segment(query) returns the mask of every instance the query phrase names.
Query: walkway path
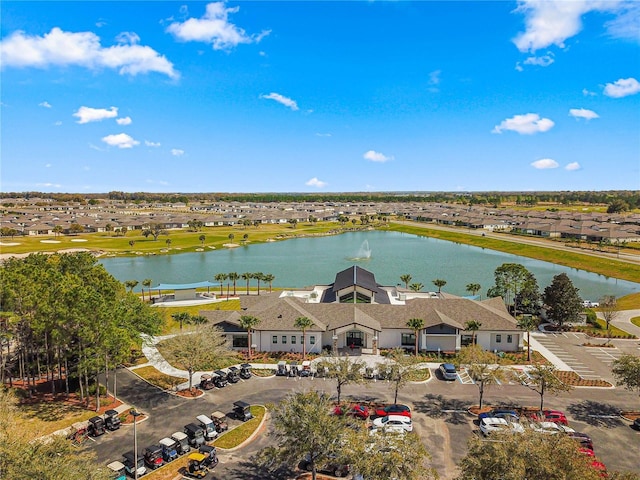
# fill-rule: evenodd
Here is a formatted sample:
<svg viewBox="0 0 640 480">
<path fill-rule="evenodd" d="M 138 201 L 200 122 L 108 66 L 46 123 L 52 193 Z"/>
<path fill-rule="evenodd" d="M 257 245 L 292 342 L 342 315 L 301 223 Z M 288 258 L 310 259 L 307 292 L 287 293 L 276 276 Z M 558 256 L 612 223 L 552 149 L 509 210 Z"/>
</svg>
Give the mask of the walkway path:
<svg viewBox="0 0 640 480">
<path fill-rule="evenodd" d="M 640 339 L 640 327 L 637 326 L 631 323 L 631 318 L 640 317 L 640 310 L 622 310 L 617 313 L 616 319 L 612 320 L 611 324 L 620 329 L 626 332 L 634 335 Z M 597 312 L 598 318 L 604 319 L 604 318 L 601 312 Z"/>
</svg>

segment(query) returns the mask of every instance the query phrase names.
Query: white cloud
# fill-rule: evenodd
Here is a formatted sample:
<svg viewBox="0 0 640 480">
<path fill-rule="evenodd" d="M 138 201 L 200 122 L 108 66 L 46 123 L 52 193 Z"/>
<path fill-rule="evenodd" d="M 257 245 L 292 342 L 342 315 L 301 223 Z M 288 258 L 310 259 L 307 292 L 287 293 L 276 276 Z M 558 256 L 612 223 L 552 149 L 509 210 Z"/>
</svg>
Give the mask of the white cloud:
<svg viewBox="0 0 640 480">
<path fill-rule="evenodd" d="M 48 187 L 61 188 L 62 186 L 61 184 L 47 183 L 35 183 L 36 187 Z"/>
<path fill-rule="evenodd" d="M 38 105 L 45 108 L 52 108 L 52 105 L 47 102 L 48 101 L 44 101 L 38 104 Z"/>
<path fill-rule="evenodd" d="M 154 142 L 146 140 L 145 141 L 145 146 L 150 147 L 160 147 L 161 145 L 162 144 L 158 142 Z"/>
<path fill-rule="evenodd" d="M 45 168 L 49 168 L 53 165 L 49 163 L 48 163 L 46 165 L 45 163 Z"/>
<path fill-rule="evenodd" d="M 317 177 L 313 177 L 304 184 L 308 186 L 313 186 L 319 188 L 326 187 L 327 183 L 318 179 Z"/>
<path fill-rule="evenodd" d="M 514 131 L 521 134 L 532 134 L 540 132 L 545 132 L 549 130 L 554 126 L 554 122 L 547 118 L 540 118 L 539 114 L 532 113 L 528 113 L 523 115 L 515 115 L 514 117 L 504 120 L 492 130 L 492 133 L 496 133 L 500 134 L 505 130 Z"/>
<path fill-rule="evenodd" d="M 620 79 L 612 83 L 606 83 L 604 90 L 604 94 L 610 97 L 615 98 L 620 98 L 638 93 L 640 90 L 640 83 L 634 78 L 628 78 L 626 79 Z"/>
<path fill-rule="evenodd" d="M 132 32 L 122 32 L 116 36 L 116 40 L 119 44 L 134 45 L 140 43 L 140 37 L 136 33 Z"/>
<path fill-rule="evenodd" d="M 387 156 L 382 153 L 374 151 L 375 150 L 369 150 L 363 154 L 363 158 L 370 161 L 379 163 L 383 163 L 393 159 L 395 157 L 391 156 Z"/>
<path fill-rule="evenodd" d="M 116 123 L 119 125 L 129 125 L 132 123 L 132 119 L 131 118 L 127 116 L 128 117 L 118 118 L 116 119 Z"/>
<path fill-rule="evenodd" d="M 173 148 L 175 149 L 171 149 L 171 154 L 174 156 L 180 156 L 184 155 L 185 151 L 181 149 L 177 149 Z"/>
<path fill-rule="evenodd" d="M 640 43 L 640 4 L 635 0 L 627 0 L 620 5 L 619 14 L 616 18 L 605 23 L 605 26 L 610 34 L 614 37 L 632 40 Z"/>
<path fill-rule="evenodd" d="M 441 81 L 440 77 L 441 73 L 441 70 L 436 70 L 429 73 L 429 80 L 428 84 L 431 86 L 427 89 L 431 92 L 439 92 L 439 90 L 438 85 L 439 85 Z"/>
<path fill-rule="evenodd" d="M 117 117 L 118 113 L 118 108 L 112 106 L 109 110 L 105 109 L 99 109 L 83 106 L 81 106 L 77 112 L 73 113 L 73 116 L 80 119 L 76 123 L 83 124 L 98 121 L 108 118 L 113 118 Z"/>
<path fill-rule="evenodd" d="M 595 112 L 591 110 L 585 109 L 570 109 L 569 111 L 569 115 L 572 116 L 577 119 L 579 118 L 583 118 L 587 120 L 596 119 L 594 118 L 599 118 L 599 115 Z"/>
<path fill-rule="evenodd" d="M 102 138 L 102 141 L 111 146 L 115 146 L 122 149 L 129 148 L 139 145 L 140 142 L 135 140 L 130 136 L 124 133 L 109 135 Z"/>
<path fill-rule="evenodd" d="M 261 95 L 260 98 L 273 100 L 295 111 L 299 109 L 297 105 L 296 101 L 277 93 L 272 93 L 265 95 Z"/>
<path fill-rule="evenodd" d="M 525 69 L 521 66 L 520 62 L 516 62 L 515 70 L 517 70 L 519 72 L 525 71 L 523 70 Z"/>
<path fill-rule="evenodd" d="M 581 169 L 581 167 L 579 163 L 577 162 L 574 162 L 570 163 L 565 166 L 565 170 L 569 171 L 573 171 Z"/>
<path fill-rule="evenodd" d="M 148 179 L 147 178 L 146 183 L 151 184 L 156 184 L 165 186 L 169 185 L 169 182 L 161 180 L 156 180 Z"/>
<path fill-rule="evenodd" d="M 330 133 L 316 133 L 315 135 L 319 137 L 330 137 L 333 135 Z"/>
<path fill-rule="evenodd" d="M 561 48 L 565 47 L 565 41 L 579 33 L 582 28 L 581 16 L 591 11 L 615 9 L 620 0 L 520 0 L 515 12 L 525 14 L 525 31 L 517 35 L 513 42 L 520 51 L 524 52 L 529 51 L 533 52 L 539 49 L 555 45 Z"/>
<path fill-rule="evenodd" d="M 531 56 L 525 59 L 524 62 L 525 65 L 533 65 L 537 66 L 546 67 L 554 63 L 553 53 L 549 52 L 548 51 L 547 55 L 539 56 L 540 57 L 535 56 Z"/>
<path fill-rule="evenodd" d="M 54 126 L 60 126 L 62 125 L 62 121 L 56 121 L 54 124 Z"/>
<path fill-rule="evenodd" d="M 55 26 L 51 31 L 43 36 L 31 36 L 17 30 L 0 43 L 0 55 L 4 67 L 27 67 L 46 68 L 50 66 L 79 66 L 94 70 L 101 68 L 108 68 L 117 69 L 120 75 L 136 75 L 141 73 L 156 72 L 164 74 L 172 78 L 178 78 L 179 74 L 175 71 L 172 63 L 150 47 L 133 44 L 120 44 L 109 47 L 101 47 L 100 38 L 92 32 L 66 32 Z M 133 34 L 128 34 L 129 41 Z"/>
<path fill-rule="evenodd" d="M 559 165 L 555 160 L 546 158 L 548 159 L 541 159 L 531 163 L 532 166 L 537 169 L 551 169 L 559 167 Z"/>
<path fill-rule="evenodd" d="M 596 96 L 597 94 L 596 92 L 592 92 L 585 88 L 582 91 L 583 95 L 586 96 Z"/>
<path fill-rule="evenodd" d="M 270 33 L 270 31 L 264 31 L 256 35 L 247 35 L 244 30 L 229 22 L 228 15 L 239 12 L 239 7 L 227 8 L 224 2 L 216 2 L 207 4 L 204 16 L 200 18 L 190 18 L 183 22 L 174 22 L 167 27 L 167 31 L 172 34 L 178 39 L 182 41 L 197 41 L 211 44 L 215 50 L 223 50 L 233 48 L 239 44 L 258 43 L 262 38 Z"/>
</svg>

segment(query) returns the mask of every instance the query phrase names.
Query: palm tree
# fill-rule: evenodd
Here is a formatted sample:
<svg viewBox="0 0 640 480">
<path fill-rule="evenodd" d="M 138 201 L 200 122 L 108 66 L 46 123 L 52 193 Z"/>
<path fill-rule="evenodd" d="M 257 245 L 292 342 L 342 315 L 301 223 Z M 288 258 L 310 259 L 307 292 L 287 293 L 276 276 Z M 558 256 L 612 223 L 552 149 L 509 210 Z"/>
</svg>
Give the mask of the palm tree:
<svg viewBox="0 0 640 480">
<path fill-rule="evenodd" d="M 149 291 L 149 297 L 151 301 L 151 295 L 150 288 L 152 284 L 152 280 L 148 278 L 146 279 L 144 279 L 142 283 L 143 287 L 146 287 Z M 144 289 L 142 290 L 143 294 L 143 302 L 144 300 Z"/>
<path fill-rule="evenodd" d="M 243 243 L 246 243 L 248 239 L 249 235 L 250 234 L 246 233 L 243 236 Z"/>
<path fill-rule="evenodd" d="M 62 226 L 58 225 L 55 225 L 52 231 L 53 231 L 55 237 L 56 237 L 63 232 L 63 230 Z"/>
<path fill-rule="evenodd" d="M 418 347 L 419 331 L 423 329 L 425 323 L 423 319 L 419 318 L 412 318 L 408 320 L 406 325 L 414 331 L 415 341 L 415 355 L 418 356 Z"/>
<path fill-rule="evenodd" d="M 433 283 L 437 288 L 438 286 L 438 292 L 440 295 L 441 291 L 441 288 L 445 286 L 447 282 L 446 280 L 440 279 L 435 279 L 434 281 L 433 279 Z"/>
<path fill-rule="evenodd" d="M 200 243 L 201 241 L 201 245 L 203 248 L 204 244 L 206 237 L 204 234 L 201 234 L 199 237 Z"/>
<path fill-rule="evenodd" d="M 412 278 L 413 277 L 409 274 L 405 274 L 400 276 L 400 280 L 405 284 L 405 289 L 408 289 L 409 287 L 409 283 L 411 282 Z"/>
<path fill-rule="evenodd" d="M 524 315 L 518 320 L 517 327 L 527 332 L 527 361 L 530 362 L 531 360 L 530 333 L 536 326 L 536 321 L 534 320 L 532 315 Z"/>
<path fill-rule="evenodd" d="M 414 292 L 418 292 L 425 286 L 421 283 L 414 283 L 410 285 L 409 284 L 409 289 L 413 291 Z"/>
<path fill-rule="evenodd" d="M 131 248 L 133 248 L 133 247 L 135 244 L 135 240 L 131 240 L 128 242 Z"/>
<path fill-rule="evenodd" d="M 190 323 L 191 319 L 191 315 L 187 312 L 182 311 L 184 312 L 180 312 L 172 314 L 171 317 L 175 320 L 179 322 L 179 327 L 181 331 L 183 328 L 183 324 L 186 323 Z"/>
<path fill-rule="evenodd" d="M 124 282 L 125 286 L 125 287 L 129 289 L 130 293 L 132 293 L 133 289 L 137 286 L 139 282 L 136 280 L 128 280 Z"/>
<path fill-rule="evenodd" d="M 236 283 L 237 281 L 240 277 L 238 273 L 236 272 L 231 272 L 229 273 L 228 273 L 227 277 L 233 284 L 233 296 L 236 296 Z"/>
<path fill-rule="evenodd" d="M 302 331 L 303 361 L 306 357 L 306 329 L 310 328 L 314 324 L 313 320 L 312 320 L 307 317 L 299 317 L 294 321 L 294 326 Z"/>
<path fill-rule="evenodd" d="M 467 331 L 471 331 L 472 333 L 472 344 L 474 344 L 475 346 L 476 340 L 476 333 L 481 327 L 482 325 L 483 324 L 475 320 L 470 320 L 465 323 L 465 330 Z"/>
<path fill-rule="evenodd" d="M 223 284 L 226 279 L 227 279 L 228 275 L 225 273 L 219 273 L 214 276 L 215 281 L 219 283 L 220 283 L 220 295 L 222 298 L 223 294 Z"/>
<path fill-rule="evenodd" d="M 231 232 L 228 236 L 229 241 L 232 242 L 233 242 L 235 235 L 232 233 Z"/>
<path fill-rule="evenodd" d="M 466 290 L 474 296 L 478 293 L 477 292 L 481 290 L 481 285 L 477 283 L 470 283 L 466 285 Z"/>
<path fill-rule="evenodd" d="M 251 360 L 252 354 L 252 329 L 260 323 L 260 319 L 253 316 L 248 315 L 244 315 L 240 317 L 239 324 L 241 328 L 247 329 L 248 339 L 248 360 Z"/>
<path fill-rule="evenodd" d="M 253 278 L 257 280 L 257 293 L 259 296 L 260 292 L 260 283 L 263 279 L 264 281 L 264 274 L 261 272 L 256 272 L 252 274 L 252 278 Z"/>
<path fill-rule="evenodd" d="M 272 283 L 275 279 L 275 276 L 272 274 L 265 274 L 262 279 L 263 281 L 268 282 L 269 286 L 269 293 L 273 292 L 272 291 Z"/>
<path fill-rule="evenodd" d="M 172 242 L 172 240 L 170 239 L 166 239 L 165 244 L 166 242 L 167 248 L 169 248 Z"/>
<path fill-rule="evenodd" d="M 250 281 L 253 277 L 253 274 L 249 272 L 244 272 L 246 273 L 241 274 L 241 278 L 246 281 L 246 295 L 249 295 L 249 285 Z"/>
</svg>

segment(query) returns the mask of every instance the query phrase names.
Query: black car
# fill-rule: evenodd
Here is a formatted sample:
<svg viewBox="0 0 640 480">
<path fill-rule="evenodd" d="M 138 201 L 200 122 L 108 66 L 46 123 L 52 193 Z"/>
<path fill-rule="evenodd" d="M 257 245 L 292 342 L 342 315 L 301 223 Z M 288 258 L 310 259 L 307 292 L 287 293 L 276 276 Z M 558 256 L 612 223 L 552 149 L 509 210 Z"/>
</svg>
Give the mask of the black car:
<svg viewBox="0 0 640 480">
<path fill-rule="evenodd" d="M 88 432 L 90 436 L 96 437 L 104 434 L 106 430 L 105 429 L 105 422 L 103 418 L 98 416 L 93 416 L 95 417 L 90 418 L 88 422 Z"/>
<path fill-rule="evenodd" d="M 105 412 L 104 418 L 105 422 L 105 426 L 108 430 L 113 431 L 118 430 L 121 425 L 121 420 L 116 410 L 110 409 Z"/>
</svg>

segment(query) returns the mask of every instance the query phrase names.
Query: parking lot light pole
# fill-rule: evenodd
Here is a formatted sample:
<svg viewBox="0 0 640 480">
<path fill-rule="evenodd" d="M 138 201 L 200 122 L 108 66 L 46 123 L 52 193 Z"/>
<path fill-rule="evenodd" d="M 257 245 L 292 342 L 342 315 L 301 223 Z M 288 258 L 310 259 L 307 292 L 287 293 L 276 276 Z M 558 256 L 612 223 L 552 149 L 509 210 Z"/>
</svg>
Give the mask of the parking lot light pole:
<svg viewBox="0 0 640 480">
<path fill-rule="evenodd" d="M 134 480 L 138 480 L 138 457 L 137 436 L 136 424 L 137 422 L 137 417 L 141 415 L 140 413 L 135 410 L 135 408 L 131 408 L 130 413 L 134 419 L 133 423 L 134 427 Z"/>
</svg>

